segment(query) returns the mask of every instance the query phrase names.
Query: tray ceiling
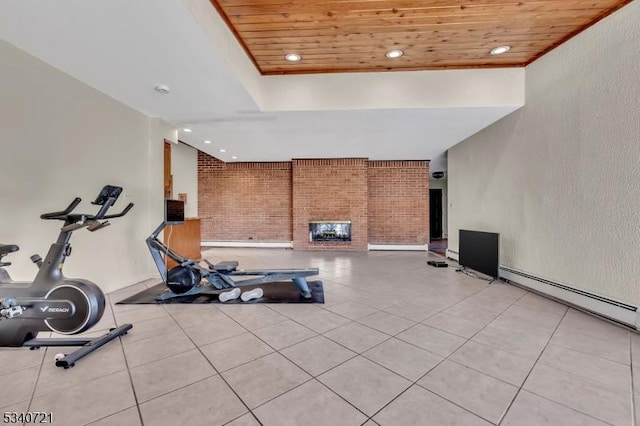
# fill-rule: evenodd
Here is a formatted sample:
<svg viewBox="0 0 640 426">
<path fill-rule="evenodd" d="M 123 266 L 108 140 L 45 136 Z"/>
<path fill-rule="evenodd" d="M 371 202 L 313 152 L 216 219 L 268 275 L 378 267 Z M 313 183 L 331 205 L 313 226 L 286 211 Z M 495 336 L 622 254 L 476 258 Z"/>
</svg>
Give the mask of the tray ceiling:
<svg viewBox="0 0 640 426">
<path fill-rule="evenodd" d="M 630 0 L 522 0 L 518 1 L 500 0 L 395 0 L 210 0 L 227 23 L 262 75 L 281 74 L 445 69 L 466 68 L 516 67 L 524 66 L 626 4 Z M 510 51 L 500 55 L 491 55 L 490 50 L 499 46 L 511 46 Z M 402 50 L 403 55 L 393 60 L 384 55 L 394 49 Z M 284 59 L 290 52 L 301 55 L 301 61 L 291 62 Z"/>
</svg>

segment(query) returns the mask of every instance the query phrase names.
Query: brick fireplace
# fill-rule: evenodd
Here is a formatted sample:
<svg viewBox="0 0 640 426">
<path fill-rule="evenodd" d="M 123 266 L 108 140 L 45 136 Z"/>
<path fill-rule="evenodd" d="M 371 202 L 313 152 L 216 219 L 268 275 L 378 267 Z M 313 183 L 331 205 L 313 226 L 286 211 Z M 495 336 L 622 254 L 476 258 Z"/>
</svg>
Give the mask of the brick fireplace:
<svg viewBox="0 0 640 426">
<path fill-rule="evenodd" d="M 311 221 L 309 224 L 309 242 L 351 242 L 351 221 Z"/>
<path fill-rule="evenodd" d="M 288 244 L 299 250 L 337 250 L 366 251 L 369 245 L 423 245 L 429 242 L 428 161 L 370 161 L 364 158 L 322 159 L 295 159 L 290 162 L 240 163 L 225 163 L 199 151 L 198 164 L 199 215 L 201 219 L 203 242 L 244 242 L 248 243 L 273 242 Z M 325 228 L 325 238 L 318 241 L 310 241 L 310 225 L 315 222 L 349 223 L 350 241 L 342 236 L 345 230 Z M 332 231 L 341 234 L 340 238 L 327 238 Z"/>
<path fill-rule="evenodd" d="M 367 214 L 368 196 L 367 182 L 368 176 L 368 160 L 363 158 L 352 158 L 348 159 L 300 159 L 292 161 L 293 183 L 293 249 L 320 250 L 347 250 L 366 251 L 368 246 L 368 218 Z M 309 224 L 313 221 L 351 221 L 351 241 L 309 241 Z"/>
</svg>

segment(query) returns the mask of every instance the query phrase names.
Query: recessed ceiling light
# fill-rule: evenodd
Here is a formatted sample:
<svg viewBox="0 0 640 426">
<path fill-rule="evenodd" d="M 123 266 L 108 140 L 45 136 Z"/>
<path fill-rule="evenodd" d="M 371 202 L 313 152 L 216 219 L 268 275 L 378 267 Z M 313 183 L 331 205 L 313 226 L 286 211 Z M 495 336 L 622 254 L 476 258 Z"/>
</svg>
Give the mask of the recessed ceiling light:
<svg viewBox="0 0 640 426">
<path fill-rule="evenodd" d="M 226 151 L 226 149 L 220 149 L 221 154 L 222 153 L 225 153 Z"/>
<path fill-rule="evenodd" d="M 159 84 L 160 85 L 156 85 L 154 89 L 158 92 L 162 94 L 166 94 L 170 93 L 170 89 L 169 87 L 165 85 Z"/>
<path fill-rule="evenodd" d="M 504 46 L 500 46 L 492 49 L 490 52 L 491 55 L 499 55 L 508 52 L 511 48 L 511 46 L 506 45 Z"/>
<path fill-rule="evenodd" d="M 301 60 L 301 55 L 296 53 L 290 53 L 285 55 L 285 59 L 288 61 L 292 62 L 296 62 Z"/>
<path fill-rule="evenodd" d="M 207 144 L 211 144 L 211 141 L 209 140 L 205 140 L 204 143 Z"/>
<path fill-rule="evenodd" d="M 386 57 L 392 59 L 401 57 L 404 53 L 403 51 L 398 49 L 388 51 L 385 55 Z"/>
<path fill-rule="evenodd" d="M 237 156 L 232 156 L 232 159 L 237 159 Z"/>
<path fill-rule="evenodd" d="M 193 131 L 189 128 L 183 128 L 182 130 L 185 132 L 189 133 Z"/>
</svg>

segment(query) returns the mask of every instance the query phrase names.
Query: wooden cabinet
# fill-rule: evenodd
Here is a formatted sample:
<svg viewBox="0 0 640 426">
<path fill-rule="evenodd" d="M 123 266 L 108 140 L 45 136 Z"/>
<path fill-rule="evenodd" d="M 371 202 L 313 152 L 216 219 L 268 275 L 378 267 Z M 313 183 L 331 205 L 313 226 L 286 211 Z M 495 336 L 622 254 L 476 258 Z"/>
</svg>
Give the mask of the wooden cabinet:
<svg viewBox="0 0 640 426">
<path fill-rule="evenodd" d="M 175 225 L 167 226 L 164 231 L 164 243 L 169 247 L 184 257 L 196 260 L 201 259 L 201 253 L 200 249 L 201 239 L 201 222 L 199 218 L 187 218 L 183 225 Z M 168 267 L 170 268 L 177 265 L 174 261 L 169 260 Z"/>
</svg>

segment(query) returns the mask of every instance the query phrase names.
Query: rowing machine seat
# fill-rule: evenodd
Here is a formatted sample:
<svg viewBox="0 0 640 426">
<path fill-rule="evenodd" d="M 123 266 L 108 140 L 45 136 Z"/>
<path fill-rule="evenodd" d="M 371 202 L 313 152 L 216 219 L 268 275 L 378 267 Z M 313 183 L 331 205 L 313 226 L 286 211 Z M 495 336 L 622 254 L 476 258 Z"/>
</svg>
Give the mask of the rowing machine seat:
<svg viewBox="0 0 640 426">
<path fill-rule="evenodd" d="M 238 261 L 222 261 L 224 262 L 220 262 L 213 265 L 213 269 L 217 272 L 231 272 L 236 270 L 239 264 Z"/>
</svg>

